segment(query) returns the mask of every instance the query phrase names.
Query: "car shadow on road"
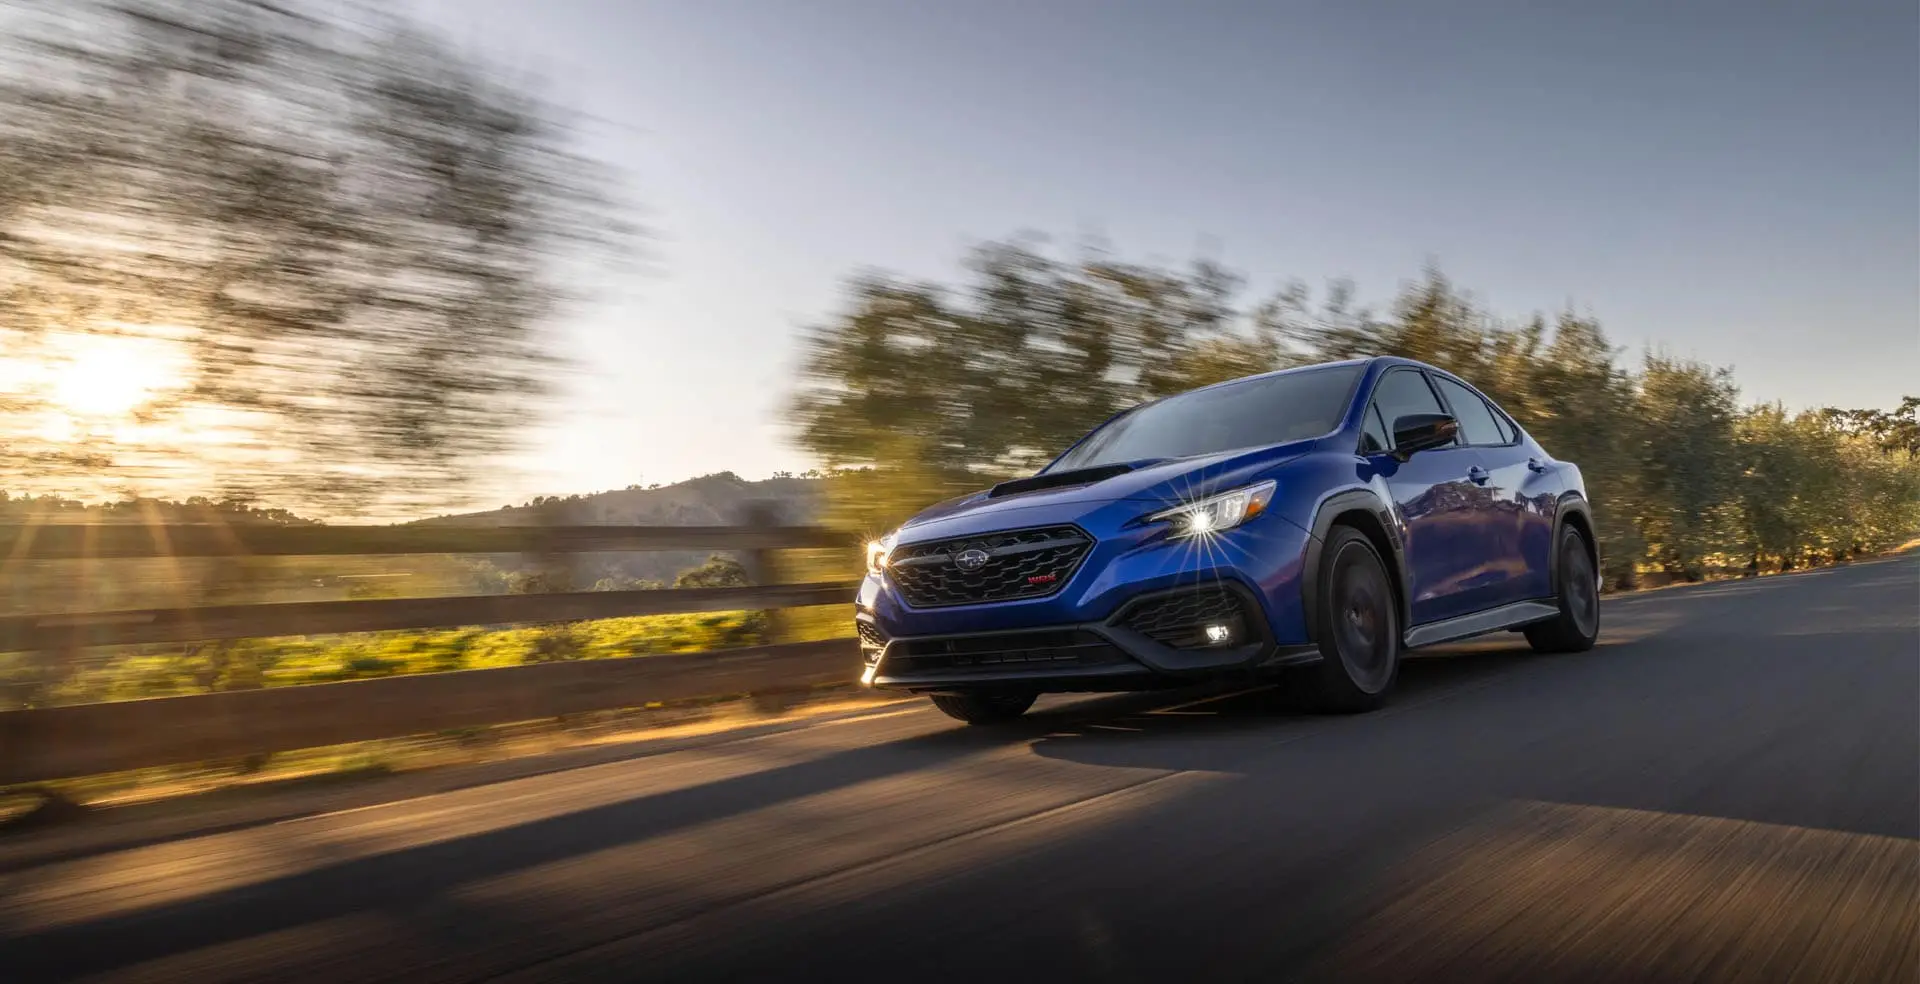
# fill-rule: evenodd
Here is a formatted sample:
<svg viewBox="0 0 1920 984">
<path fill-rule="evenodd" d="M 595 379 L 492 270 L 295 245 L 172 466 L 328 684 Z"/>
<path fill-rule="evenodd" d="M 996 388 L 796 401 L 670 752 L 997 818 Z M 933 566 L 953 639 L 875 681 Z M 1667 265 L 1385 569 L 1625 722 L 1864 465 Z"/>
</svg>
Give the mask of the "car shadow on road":
<svg viewBox="0 0 1920 984">
<path fill-rule="evenodd" d="M 1033 725 L 1046 727 L 1045 733 L 1031 736 L 1031 749 L 1040 756 L 1106 767 L 1212 771 L 1231 767 L 1221 756 L 1224 748 L 1256 752 L 1264 746 L 1245 741 L 1251 735 L 1270 734 L 1275 742 L 1284 742 L 1385 715 L 1405 713 L 1454 693 L 1484 686 L 1559 658 L 1535 655 L 1516 637 L 1512 642 L 1504 638 L 1426 651 L 1405 660 L 1393 695 L 1383 707 L 1363 715 L 1328 714 L 1314 706 L 1312 667 L 1292 671 L 1275 681 L 1218 688 L 1218 692 L 1182 694 L 1180 698 L 1142 706 L 1096 705 L 1056 721 L 1034 720 Z"/>
</svg>

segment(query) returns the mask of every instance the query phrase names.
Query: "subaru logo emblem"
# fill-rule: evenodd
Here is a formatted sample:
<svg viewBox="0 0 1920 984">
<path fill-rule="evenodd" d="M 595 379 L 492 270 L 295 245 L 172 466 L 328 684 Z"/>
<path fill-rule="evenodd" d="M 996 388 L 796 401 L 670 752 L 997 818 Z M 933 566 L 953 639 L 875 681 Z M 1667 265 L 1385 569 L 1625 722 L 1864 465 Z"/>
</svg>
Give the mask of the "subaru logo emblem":
<svg viewBox="0 0 1920 984">
<path fill-rule="evenodd" d="M 969 572 L 976 571 L 985 566 L 990 560 L 990 555 L 984 550 L 976 548 L 969 548 L 958 553 L 954 559 L 955 565 L 962 571 Z"/>
</svg>

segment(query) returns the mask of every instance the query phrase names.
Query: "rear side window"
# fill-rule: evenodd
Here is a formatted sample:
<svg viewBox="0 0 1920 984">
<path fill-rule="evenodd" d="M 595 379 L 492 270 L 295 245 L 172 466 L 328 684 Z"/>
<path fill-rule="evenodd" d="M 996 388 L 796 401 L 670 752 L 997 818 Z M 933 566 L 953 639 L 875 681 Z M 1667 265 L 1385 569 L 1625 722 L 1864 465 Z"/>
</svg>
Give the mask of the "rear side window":
<svg viewBox="0 0 1920 984">
<path fill-rule="evenodd" d="M 1373 403 L 1389 435 L 1397 418 L 1411 414 L 1444 412 L 1443 407 L 1422 374 L 1412 370 L 1401 369 L 1388 372 L 1375 387 Z"/>
<path fill-rule="evenodd" d="M 1435 377 L 1435 381 L 1445 395 L 1459 423 L 1461 436 L 1466 444 L 1477 446 L 1495 446 L 1510 443 L 1505 430 L 1492 408 L 1479 396 L 1460 384 L 1444 377 Z"/>
<path fill-rule="evenodd" d="M 1503 436 L 1502 444 L 1510 444 L 1516 442 L 1519 435 L 1516 425 L 1496 408 L 1495 421 L 1499 427 Z"/>
</svg>

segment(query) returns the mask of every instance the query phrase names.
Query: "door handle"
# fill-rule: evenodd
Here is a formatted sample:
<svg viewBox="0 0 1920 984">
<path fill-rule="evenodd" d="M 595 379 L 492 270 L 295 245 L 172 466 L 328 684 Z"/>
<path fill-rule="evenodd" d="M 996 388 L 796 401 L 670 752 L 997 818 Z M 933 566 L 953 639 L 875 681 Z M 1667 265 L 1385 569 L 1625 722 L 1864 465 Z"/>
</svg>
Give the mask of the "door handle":
<svg viewBox="0 0 1920 984">
<path fill-rule="evenodd" d="M 1476 484 L 1484 484 L 1488 481 L 1490 476 L 1487 470 L 1483 466 L 1476 465 L 1470 468 L 1467 477 Z"/>
<path fill-rule="evenodd" d="M 1537 458 L 1529 458 L 1527 464 L 1530 471 L 1537 473 L 1544 473 L 1547 469 L 1546 465 Z"/>
</svg>

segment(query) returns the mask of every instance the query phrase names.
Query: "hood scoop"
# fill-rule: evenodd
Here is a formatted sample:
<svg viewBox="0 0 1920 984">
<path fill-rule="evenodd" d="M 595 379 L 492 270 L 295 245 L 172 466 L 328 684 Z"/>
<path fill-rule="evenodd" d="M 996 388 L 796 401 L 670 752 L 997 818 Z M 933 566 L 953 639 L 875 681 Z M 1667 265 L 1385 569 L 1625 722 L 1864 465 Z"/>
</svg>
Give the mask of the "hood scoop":
<svg viewBox="0 0 1920 984">
<path fill-rule="evenodd" d="M 1131 464 L 1116 464 L 1037 475 L 1027 478 L 1008 481 L 993 486 L 987 493 L 987 498 L 991 499 L 1055 488 L 1088 485 L 1133 471 L 1135 466 Z"/>
</svg>

